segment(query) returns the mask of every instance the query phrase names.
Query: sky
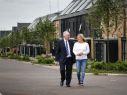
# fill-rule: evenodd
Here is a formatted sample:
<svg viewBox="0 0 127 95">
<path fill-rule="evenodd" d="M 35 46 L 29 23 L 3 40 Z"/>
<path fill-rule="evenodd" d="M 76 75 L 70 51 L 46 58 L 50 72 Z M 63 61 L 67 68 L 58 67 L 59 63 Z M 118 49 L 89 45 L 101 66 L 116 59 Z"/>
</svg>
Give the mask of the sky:
<svg viewBox="0 0 127 95">
<path fill-rule="evenodd" d="M 58 11 L 59 10 L 61 11 L 62 10 L 73 0 L 0 0 L 0 30 L 11 30 L 12 28 L 12 26 L 16 26 L 17 24 L 17 22 L 27 23 L 31 22 L 38 17 L 46 15 L 50 13 L 53 13 Z M 49 5 L 50 7 L 51 5 L 51 11 L 50 9 Z"/>
</svg>

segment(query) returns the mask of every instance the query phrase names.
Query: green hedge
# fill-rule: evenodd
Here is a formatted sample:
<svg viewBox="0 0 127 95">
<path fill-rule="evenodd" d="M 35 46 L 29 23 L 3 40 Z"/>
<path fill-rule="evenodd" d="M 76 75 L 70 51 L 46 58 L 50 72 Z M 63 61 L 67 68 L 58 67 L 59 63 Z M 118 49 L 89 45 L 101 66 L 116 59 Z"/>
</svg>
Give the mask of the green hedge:
<svg viewBox="0 0 127 95">
<path fill-rule="evenodd" d="M 15 59 L 23 61 L 30 61 L 30 60 L 29 56 L 21 56 L 14 54 L 16 53 L 11 52 L 7 52 L 6 54 L 3 55 L 5 56 L 1 55 L 1 57 L 6 57 L 10 59 Z"/>
<path fill-rule="evenodd" d="M 6 57 L 8 56 L 4 53 L 5 54 L 0 53 L 0 57 Z"/>
<path fill-rule="evenodd" d="M 50 57 L 45 57 L 39 56 L 37 57 L 38 63 L 39 64 L 54 64 L 54 59 Z"/>
<path fill-rule="evenodd" d="M 22 55 L 21 60 L 26 61 L 30 61 L 30 60 L 29 56 L 23 56 Z"/>
<path fill-rule="evenodd" d="M 107 70 L 111 71 L 109 70 L 114 71 L 127 71 L 127 63 L 122 62 L 124 63 L 111 63 L 97 62 L 91 62 L 89 63 L 88 61 L 87 68 L 90 69 L 102 70 L 106 70 L 109 71 Z"/>
<path fill-rule="evenodd" d="M 8 58 L 11 59 L 21 59 L 21 57 L 16 55 L 16 54 L 12 52 L 8 52 L 7 55 Z"/>
</svg>

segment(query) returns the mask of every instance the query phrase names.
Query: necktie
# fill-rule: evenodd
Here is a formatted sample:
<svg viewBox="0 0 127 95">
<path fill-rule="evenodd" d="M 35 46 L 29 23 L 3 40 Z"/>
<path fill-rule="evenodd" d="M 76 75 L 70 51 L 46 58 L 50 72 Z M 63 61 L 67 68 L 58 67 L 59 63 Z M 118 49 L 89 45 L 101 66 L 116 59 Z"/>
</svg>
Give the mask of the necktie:
<svg viewBox="0 0 127 95">
<path fill-rule="evenodd" d="M 68 45 L 67 40 L 65 44 L 66 44 L 66 50 L 68 56 L 69 54 Z"/>
</svg>

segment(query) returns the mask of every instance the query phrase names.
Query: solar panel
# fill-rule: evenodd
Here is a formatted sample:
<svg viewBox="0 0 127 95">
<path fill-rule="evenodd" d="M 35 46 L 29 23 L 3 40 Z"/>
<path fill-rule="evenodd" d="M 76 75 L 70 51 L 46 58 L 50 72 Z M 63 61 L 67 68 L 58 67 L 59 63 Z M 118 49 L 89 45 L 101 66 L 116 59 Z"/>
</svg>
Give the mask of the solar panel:
<svg viewBox="0 0 127 95">
<path fill-rule="evenodd" d="M 76 2 L 72 2 L 64 9 L 66 10 L 62 10 L 64 11 L 59 15 L 64 15 L 65 14 L 68 9 L 69 11 L 69 8 Z"/>
<path fill-rule="evenodd" d="M 53 17 L 51 21 L 54 21 L 57 17 L 57 15 Z"/>
<path fill-rule="evenodd" d="M 92 1 L 91 3 L 87 5 L 85 9 L 90 9 L 88 8 L 92 7 L 93 3 L 92 5 Z"/>
<path fill-rule="evenodd" d="M 64 14 L 68 14 L 72 12 L 71 11 L 80 3 L 80 0 L 77 0 L 73 5 L 70 9 L 69 7 L 69 10 Z"/>
<path fill-rule="evenodd" d="M 38 23 L 40 19 L 43 21 L 45 21 L 48 16 L 48 19 L 51 21 L 53 21 L 57 18 L 58 14 L 52 14 L 48 15 L 38 18 L 33 21 L 34 22 L 29 25 L 29 29 L 34 29 L 35 27 Z"/>
<path fill-rule="evenodd" d="M 75 7 L 71 13 L 73 13 L 77 11 L 84 3 L 85 2 L 87 1 L 85 0 L 80 0 L 80 3 Z"/>
<path fill-rule="evenodd" d="M 76 11 L 81 11 L 82 10 L 87 6 L 90 1 L 91 3 L 91 0 L 86 0 L 86 2 Z"/>
</svg>

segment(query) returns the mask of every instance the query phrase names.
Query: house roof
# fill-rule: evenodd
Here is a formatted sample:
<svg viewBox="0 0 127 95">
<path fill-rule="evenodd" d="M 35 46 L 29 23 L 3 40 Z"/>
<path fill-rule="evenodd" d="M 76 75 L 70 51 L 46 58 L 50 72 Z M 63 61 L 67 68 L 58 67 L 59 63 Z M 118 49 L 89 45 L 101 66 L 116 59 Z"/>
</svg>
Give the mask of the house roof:
<svg viewBox="0 0 127 95">
<path fill-rule="evenodd" d="M 9 33 L 13 32 L 10 30 L 0 30 L 0 38 L 4 37 L 8 35 L 9 35 Z"/>
<path fill-rule="evenodd" d="M 84 10 L 70 14 L 62 15 L 58 16 L 55 20 L 64 19 L 73 17 L 83 15 L 89 12 L 87 11 L 89 10 L 82 11 Z"/>
<path fill-rule="evenodd" d="M 61 13 L 57 19 L 58 21 L 58 19 L 62 19 L 75 16 L 82 15 L 86 13 L 87 13 L 87 11 L 93 4 L 94 2 L 95 4 L 96 0 L 73 0 Z"/>
<path fill-rule="evenodd" d="M 17 23 L 17 31 L 23 30 L 22 29 L 23 27 L 27 27 L 32 23 Z M 13 32 L 14 32 L 14 31 L 13 30 Z"/>
<path fill-rule="evenodd" d="M 51 14 L 40 17 L 36 18 L 28 27 L 30 29 L 34 29 L 37 24 L 41 18 L 42 22 L 43 21 L 47 18 L 51 21 L 53 21 L 57 18 L 60 13 L 61 12 L 57 12 L 52 14 Z"/>
</svg>

